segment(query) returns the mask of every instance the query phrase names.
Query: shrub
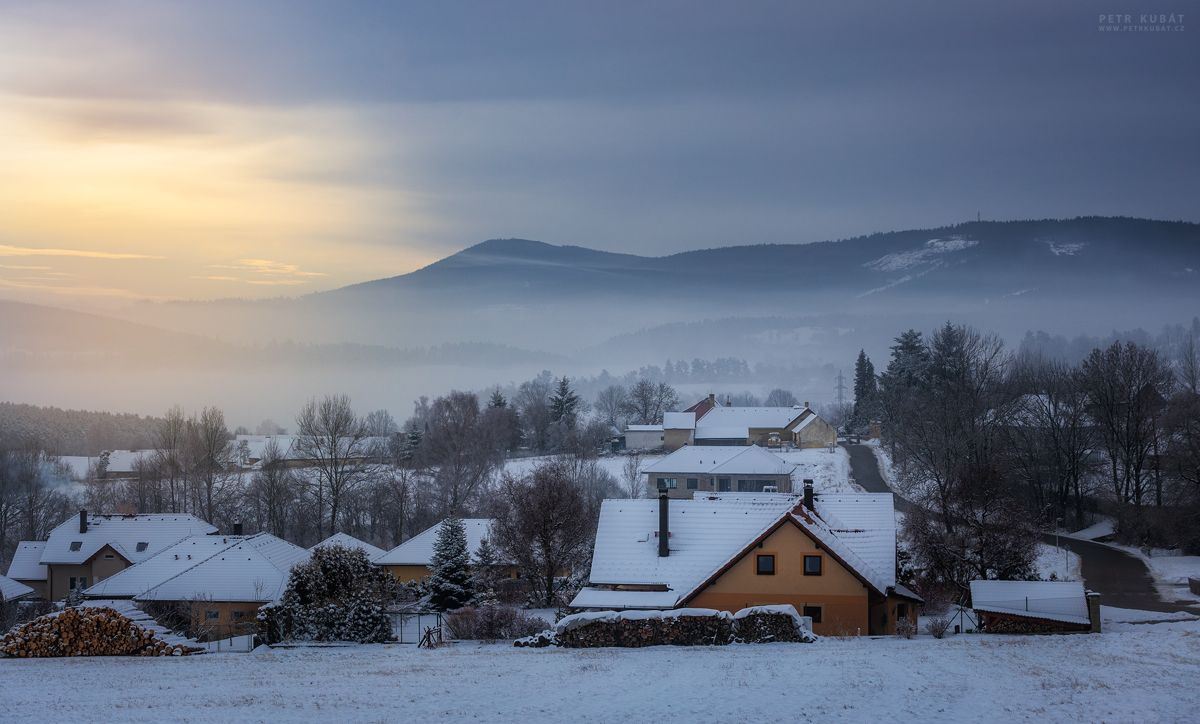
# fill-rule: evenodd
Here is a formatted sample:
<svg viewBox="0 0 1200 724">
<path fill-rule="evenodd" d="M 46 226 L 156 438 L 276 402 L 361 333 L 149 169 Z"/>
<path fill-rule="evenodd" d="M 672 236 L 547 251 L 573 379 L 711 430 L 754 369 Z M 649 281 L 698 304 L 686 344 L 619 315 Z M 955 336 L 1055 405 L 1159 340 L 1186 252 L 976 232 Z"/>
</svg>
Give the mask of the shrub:
<svg viewBox="0 0 1200 724">
<path fill-rule="evenodd" d="M 900 638 L 911 639 L 915 636 L 917 632 L 916 626 L 909 617 L 898 618 L 895 628 L 895 635 Z"/>
<path fill-rule="evenodd" d="M 550 624 L 540 617 L 533 616 L 524 611 L 511 607 L 495 605 L 482 605 L 478 607 L 468 606 L 444 616 L 445 627 L 450 637 L 465 640 L 478 640 L 489 642 L 504 639 L 515 639 L 533 635 L 550 628 Z"/>
<path fill-rule="evenodd" d="M 948 617 L 933 617 L 926 622 L 926 632 L 936 639 L 943 639 L 951 625 L 952 619 Z"/>
</svg>

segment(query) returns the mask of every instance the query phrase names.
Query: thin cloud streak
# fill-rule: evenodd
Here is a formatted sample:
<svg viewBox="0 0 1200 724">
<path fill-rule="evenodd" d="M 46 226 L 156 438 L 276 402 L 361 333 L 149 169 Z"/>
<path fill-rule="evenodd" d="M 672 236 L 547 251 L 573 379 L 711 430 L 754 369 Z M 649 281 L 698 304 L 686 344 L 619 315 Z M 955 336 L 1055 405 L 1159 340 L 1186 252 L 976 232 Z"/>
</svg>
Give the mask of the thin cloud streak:
<svg viewBox="0 0 1200 724">
<path fill-rule="evenodd" d="M 60 256 L 111 259 L 164 259 L 168 257 L 161 256 L 127 253 L 58 249 L 40 249 L 0 245 L 0 256 Z"/>
</svg>

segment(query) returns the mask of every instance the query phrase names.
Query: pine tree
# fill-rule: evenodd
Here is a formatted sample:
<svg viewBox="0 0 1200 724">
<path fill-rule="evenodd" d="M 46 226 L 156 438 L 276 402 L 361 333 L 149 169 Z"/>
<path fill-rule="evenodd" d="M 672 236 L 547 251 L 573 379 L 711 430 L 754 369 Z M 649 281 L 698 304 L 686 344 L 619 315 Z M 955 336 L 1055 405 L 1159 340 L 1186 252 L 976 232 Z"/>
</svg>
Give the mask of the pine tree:
<svg viewBox="0 0 1200 724">
<path fill-rule="evenodd" d="M 501 393 L 499 389 L 495 389 L 489 403 L 489 407 L 497 409 L 503 409 L 507 407 L 507 401 Z"/>
<path fill-rule="evenodd" d="M 456 517 L 451 517 L 442 522 L 438 532 L 431 563 L 433 571 L 428 580 L 428 589 L 430 593 L 429 606 L 438 611 L 447 611 L 459 609 L 469 604 L 474 596 L 470 566 L 470 559 L 463 521 Z"/>
<path fill-rule="evenodd" d="M 855 401 L 853 415 L 852 426 L 857 428 L 869 423 L 871 418 L 876 414 L 876 403 L 878 391 L 874 368 L 870 360 L 865 354 L 865 350 L 861 350 L 856 362 L 855 369 L 854 389 Z"/>
<path fill-rule="evenodd" d="M 911 329 L 895 339 L 897 344 L 891 347 L 892 357 L 883 376 L 885 386 L 893 388 L 905 388 L 915 386 L 926 379 L 929 361 L 929 353 L 920 332 Z"/>
<path fill-rule="evenodd" d="M 474 558 L 474 571 L 473 580 L 474 590 L 481 595 L 494 591 L 498 581 L 499 573 L 495 549 L 487 538 L 483 538 Z"/>
<path fill-rule="evenodd" d="M 569 427 L 574 427 L 575 413 L 582 399 L 570 388 L 569 380 L 565 375 L 559 382 L 556 390 L 550 399 L 551 416 L 554 422 L 563 422 Z"/>
</svg>

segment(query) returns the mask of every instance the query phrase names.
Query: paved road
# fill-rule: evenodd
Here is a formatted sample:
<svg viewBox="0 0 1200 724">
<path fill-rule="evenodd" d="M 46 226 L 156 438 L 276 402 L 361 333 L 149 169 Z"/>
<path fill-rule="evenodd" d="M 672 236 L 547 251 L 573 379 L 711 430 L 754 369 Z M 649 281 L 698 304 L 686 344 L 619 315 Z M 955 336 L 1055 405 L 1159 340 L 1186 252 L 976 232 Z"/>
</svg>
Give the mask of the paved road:
<svg viewBox="0 0 1200 724">
<path fill-rule="evenodd" d="M 1070 546 L 1071 551 L 1080 555 L 1082 560 L 1082 574 L 1087 588 L 1101 594 L 1101 605 L 1160 612 L 1184 612 L 1200 614 L 1200 606 L 1165 602 L 1160 599 L 1149 571 L 1143 561 L 1118 549 L 1089 541 L 1070 538 L 1060 538 L 1060 544 Z M 1056 536 L 1045 534 L 1042 539 L 1053 546 Z"/>
<path fill-rule="evenodd" d="M 890 488 L 884 479 L 878 466 L 878 462 L 871 447 L 859 444 L 860 445 L 845 445 L 850 457 L 851 475 L 856 483 L 862 487 L 868 492 L 877 493 L 893 493 L 896 509 L 904 513 L 910 508 L 911 504 Z"/>
<path fill-rule="evenodd" d="M 1141 560 L 1118 549 L 1089 541 L 1061 537 L 1060 542 L 1081 556 L 1083 578 L 1088 589 L 1100 593 L 1102 605 L 1123 608 L 1162 612 L 1183 612 L 1200 614 L 1200 605 L 1187 605 L 1165 602 L 1160 599 L 1147 567 Z M 877 460 L 871 448 L 865 445 L 845 445 L 850 457 L 851 474 L 857 484 L 870 493 L 893 493 L 897 510 L 905 512 L 913 505 L 889 488 L 879 469 Z M 1055 541 L 1055 535 L 1047 534 L 1042 538 L 1052 546 Z"/>
</svg>

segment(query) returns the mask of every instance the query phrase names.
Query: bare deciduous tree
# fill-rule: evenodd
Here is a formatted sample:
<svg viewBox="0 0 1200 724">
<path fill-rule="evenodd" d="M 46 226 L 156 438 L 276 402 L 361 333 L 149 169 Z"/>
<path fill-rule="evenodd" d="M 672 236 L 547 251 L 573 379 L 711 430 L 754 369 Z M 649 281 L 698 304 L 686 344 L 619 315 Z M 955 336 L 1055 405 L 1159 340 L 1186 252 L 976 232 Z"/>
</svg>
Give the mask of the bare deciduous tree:
<svg viewBox="0 0 1200 724">
<path fill-rule="evenodd" d="M 629 390 L 623 411 L 631 424 L 644 425 L 662 424 L 664 413 L 674 411 L 678 404 L 678 396 L 674 388 L 665 382 L 654 383 L 646 379 L 641 379 Z"/>
<path fill-rule="evenodd" d="M 336 532 L 340 507 L 345 497 L 360 485 L 368 471 L 369 435 L 364 421 L 355 415 L 349 396 L 343 395 L 325 395 L 322 400 L 310 399 L 296 417 L 298 435 L 295 445 L 300 456 L 311 461 L 315 472 L 314 501 L 317 507 L 317 538 L 323 539 L 325 531 Z M 327 527 L 324 512 L 327 507 L 330 512 Z"/>
<path fill-rule="evenodd" d="M 486 416 L 482 414 L 477 396 L 473 393 L 454 391 L 436 399 L 430 407 L 428 432 L 422 438 L 420 452 L 421 461 L 430 467 L 435 486 L 441 495 L 441 511 L 443 515 L 461 515 L 483 486 L 491 477 L 502 460 L 502 455 L 492 436 L 494 430 L 486 424 Z"/>
</svg>

